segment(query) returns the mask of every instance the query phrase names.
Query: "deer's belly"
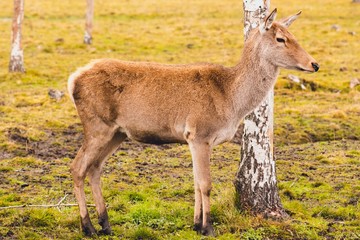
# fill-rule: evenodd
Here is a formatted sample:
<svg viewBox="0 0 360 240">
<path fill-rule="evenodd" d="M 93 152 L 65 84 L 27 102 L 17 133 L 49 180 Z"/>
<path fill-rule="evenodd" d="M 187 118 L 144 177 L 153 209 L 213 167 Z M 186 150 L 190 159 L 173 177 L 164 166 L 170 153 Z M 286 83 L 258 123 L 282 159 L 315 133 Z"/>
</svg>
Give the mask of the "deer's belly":
<svg viewBox="0 0 360 240">
<path fill-rule="evenodd" d="M 154 131 L 131 130 L 126 133 L 129 138 L 135 140 L 139 142 L 158 145 L 164 144 L 175 143 L 186 143 L 185 139 L 181 138 L 178 137 L 173 135 L 167 131 L 164 132 Z"/>
</svg>

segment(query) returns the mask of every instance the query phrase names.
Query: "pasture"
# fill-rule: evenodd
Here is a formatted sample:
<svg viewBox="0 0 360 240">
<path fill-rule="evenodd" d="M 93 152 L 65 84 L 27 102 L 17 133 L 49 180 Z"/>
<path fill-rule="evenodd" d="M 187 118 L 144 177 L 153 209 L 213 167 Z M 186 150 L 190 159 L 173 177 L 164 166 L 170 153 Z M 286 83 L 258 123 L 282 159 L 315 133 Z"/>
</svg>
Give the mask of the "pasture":
<svg viewBox="0 0 360 240">
<path fill-rule="evenodd" d="M 243 13 L 241 1 L 229 0 L 218 1 L 192 0 L 96 1 L 93 38 L 93 45 L 83 45 L 85 1 L 64 1 L 27 0 L 25 4 L 25 17 L 23 25 L 23 42 L 26 74 L 9 74 L 7 70 L 10 52 L 10 40 L 12 1 L 0 1 L 0 207 L 31 205 L 55 205 L 64 197 L 63 204 L 76 203 L 69 169 L 69 165 L 81 144 L 82 130 L 76 110 L 66 92 L 67 77 L 79 67 L 96 58 L 115 58 L 134 61 L 149 61 L 174 64 L 201 62 L 211 62 L 229 66 L 235 65 L 241 56 L 243 44 Z M 351 79 L 360 77 L 360 4 L 337 0 L 313 1 L 298 1 L 272 0 L 270 6 L 278 8 L 278 19 L 293 14 L 301 9 L 303 13 L 290 29 L 304 48 L 317 60 L 321 67 L 319 72 L 311 75 L 282 69 L 275 88 L 275 151 L 279 192 L 284 206 L 291 218 L 280 222 L 241 212 L 235 208 L 233 180 L 239 164 L 239 146 L 231 142 L 214 148 L 211 165 L 213 182 L 211 215 L 218 239 L 360 239 L 360 86 L 350 88 Z M 155 146 L 126 141 L 106 163 L 102 178 L 103 193 L 107 203 L 113 236 L 99 236 L 98 239 L 205 239 L 192 230 L 194 196 L 191 157 L 187 146 L 178 144 Z M 83 239 L 77 206 L 39 207 L 0 209 L 0 239 Z M 286 78 L 290 73 L 304 79 L 307 89 L 303 90 Z M 48 89 L 57 89 L 66 93 L 60 100 L 50 99 Z M 96 224 L 96 210 L 90 207 L 91 220 Z M 86 189 L 88 203 L 93 203 L 88 185 Z"/>
</svg>

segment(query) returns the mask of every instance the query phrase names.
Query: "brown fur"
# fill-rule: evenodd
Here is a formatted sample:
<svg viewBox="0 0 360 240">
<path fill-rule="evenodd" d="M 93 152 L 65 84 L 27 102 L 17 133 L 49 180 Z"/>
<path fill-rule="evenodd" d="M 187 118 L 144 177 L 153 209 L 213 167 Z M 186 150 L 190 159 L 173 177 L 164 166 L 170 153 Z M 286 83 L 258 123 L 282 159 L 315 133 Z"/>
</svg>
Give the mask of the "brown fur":
<svg viewBox="0 0 360 240">
<path fill-rule="evenodd" d="M 157 144 L 179 142 L 185 143 L 186 140 L 183 135 L 188 115 L 205 116 L 211 111 L 215 114 L 202 121 L 207 124 L 213 117 L 222 119 L 228 115 L 224 110 L 223 106 L 229 102 L 230 94 L 228 83 L 235 80 L 234 69 L 224 67 L 219 65 L 205 64 L 183 65 L 174 66 L 149 63 L 137 63 L 127 62 L 111 59 L 103 59 L 95 63 L 91 69 L 81 74 L 76 80 L 73 96 L 81 119 L 88 122 L 95 116 L 99 118 L 107 124 L 117 124 L 119 127 L 118 131 L 123 132 L 129 137 L 142 142 L 153 143 Z M 210 130 L 207 126 L 201 134 L 208 135 Z M 179 130 L 174 130 L 176 125 Z"/>
<path fill-rule="evenodd" d="M 243 55 L 238 65 L 230 68 L 208 63 L 185 65 L 172 65 L 128 62 L 111 59 L 98 60 L 73 74 L 69 79 L 69 89 L 84 127 L 85 142 L 71 166 L 75 187 L 75 193 L 79 203 L 83 229 L 88 234 L 94 234 L 95 230 L 90 221 L 86 207 L 83 187 L 85 175 L 89 175 L 95 200 L 103 231 L 110 232 L 105 205 L 100 188 L 100 176 L 101 168 L 107 156 L 116 150 L 117 146 L 127 137 L 141 142 L 157 144 L 168 143 L 188 143 L 192 154 L 194 171 L 195 195 L 195 208 L 194 217 L 195 229 L 205 235 L 214 235 L 210 222 L 210 206 L 209 199 L 211 188 L 211 181 L 209 164 L 212 147 L 225 141 L 231 140 L 237 129 L 241 119 L 261 102 L 275 83 L 280 67 L 296 69 L 312 72 L 316 71 L 313 66 L 315 60 L 306 53 L 282 24 L 271 22 L 277 12 L 273 12 L 263 26 L 252 32 L 244 47 Z M 277 38 L 286 39 L 285 43 L 278 42 Z"/>
</svg>

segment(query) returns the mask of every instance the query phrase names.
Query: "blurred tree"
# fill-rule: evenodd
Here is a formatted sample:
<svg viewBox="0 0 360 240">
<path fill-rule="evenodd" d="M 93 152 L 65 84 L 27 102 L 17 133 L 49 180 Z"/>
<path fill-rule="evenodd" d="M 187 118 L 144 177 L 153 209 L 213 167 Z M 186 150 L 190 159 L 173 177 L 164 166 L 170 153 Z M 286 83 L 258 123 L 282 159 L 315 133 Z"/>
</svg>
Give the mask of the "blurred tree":
<svg viewBox="0 0 360 240">
<path fill-rule="evenodd" d="M 94 6 L 94 0 L 87 0 L 86 17 L 85 29 L 84 42 L 86 44 L 91 44 L 92 42 L 92 34 L 93 24 Z"/>
<path fill-rule="evenodd" d="M 10 59 L 9 66 L 9 72 L 25 72 L 23 60 L 22 39 L 21 28 L 24 16 L 24 0 L 14 0 L 14 11 L 12 25 L 12 29 L 11 42 L 12 42 Z"/>
<path fill-rule="evenodd" d="M 274 106 L 273 95 L 274 93 L 272 89 L 265 101 L 244 119 L 244 125 L 242 128 L 241 153 L 241 162 L 234 182 L 236 190 L 237 206 L 244 210 L 248 210 L 256 214 L 261 214 L 270 217 L 282 217 L 286 215 L 281 203 L 278 193 L 275 166 L 275 162 L 273 158 L 273 104 Z M 269 12 L 270 4 L 270 0 L 243 0 L 244 12 L 244 33 L 246 41 L 251 30 L 259 26 L 260 22 L 263 21 Z"/>
</svg>

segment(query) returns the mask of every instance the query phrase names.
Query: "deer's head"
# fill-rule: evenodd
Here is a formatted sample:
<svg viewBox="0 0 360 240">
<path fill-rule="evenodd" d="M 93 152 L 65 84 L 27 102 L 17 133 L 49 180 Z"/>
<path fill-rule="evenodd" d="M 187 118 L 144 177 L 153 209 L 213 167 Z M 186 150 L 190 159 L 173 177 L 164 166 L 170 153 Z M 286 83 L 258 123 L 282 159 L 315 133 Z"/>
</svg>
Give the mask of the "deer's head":
<svg viewBox="0 0 360 240">
<path fill-rule="evenodd" d="M 267 17 L 263 23 L 259 27 L 260 42 L 262 50 L 262 55 L 266 57 L 269 62 L 276 66 L 288 69 L 294 69 L 307 72 L 317 72 L 319 69 L 319 65 L 314 58 L 309 55 L 298 43 L 294 36 L 289 32 L 287 28 L 296 20 L 301 13 L 301 11 L 296 14 L 284 19 L 277 22 L 274 21 L 277 13 L 277 9 L 274 9 Z"/>
</svg>

